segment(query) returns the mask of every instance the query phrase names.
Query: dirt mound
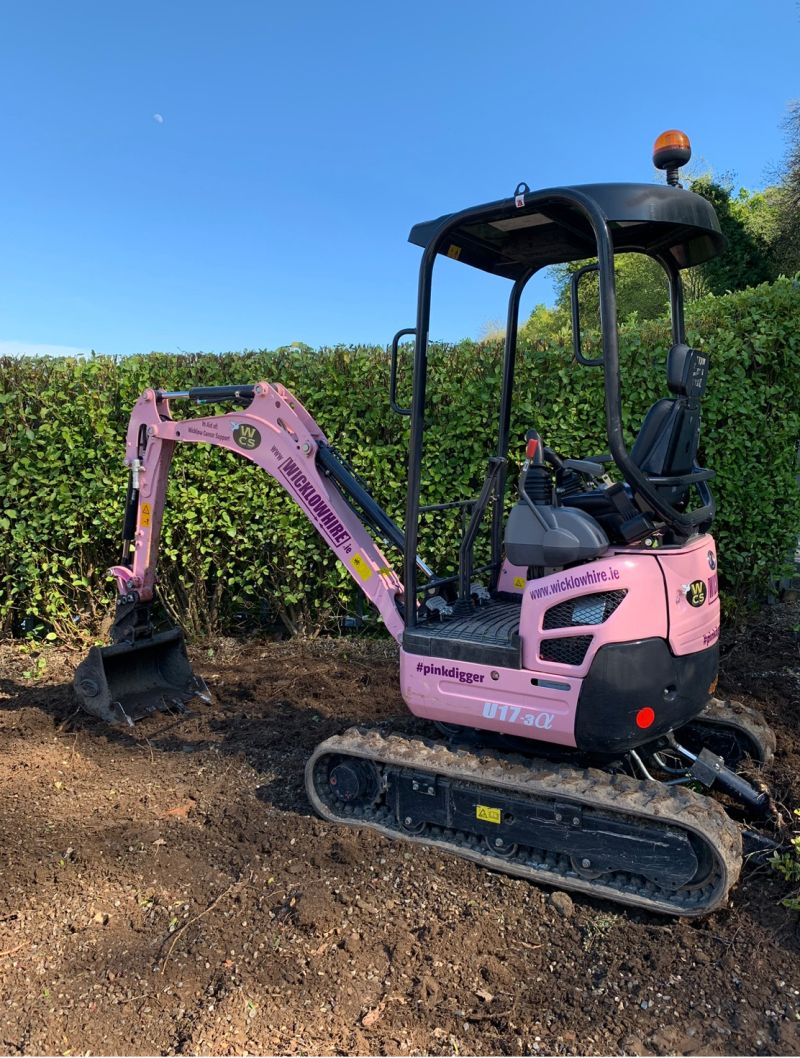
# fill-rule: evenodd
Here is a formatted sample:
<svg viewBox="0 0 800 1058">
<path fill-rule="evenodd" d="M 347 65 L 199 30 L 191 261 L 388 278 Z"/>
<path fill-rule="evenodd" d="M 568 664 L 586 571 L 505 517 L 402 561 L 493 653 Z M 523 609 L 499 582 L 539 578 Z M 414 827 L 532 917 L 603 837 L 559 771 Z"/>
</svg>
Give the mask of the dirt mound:
<svg viewBox="0 0 800 1058">
<path fill-rule="evenodd" d="M 303 765 L 314 744 L 353 723 L 391 722 L 406 730 L 428 730 L 407 714 L 398 690 L 395 647 L 384 643 L 322 640 L 316 642 L 220 644 L 193 657 L 214 692 L 215 704 L 186 718 L 154 717 L 131 731 L 110 730 L 74 712 L 69 683 L 75 658 L 53 651 L 39 661 L 9 646 L 0 652 L 0 1049 L 12 1053 L 537 1054 L 797 1054 L 800 983 L 798 916 L 778 904 L 788 889 L 768 867 L 748 868 L 728 907 L 699 922 L 675 921 L 557 895 L 440 854 L 324 823 L 312 815 L 303 791 Z M 779 751 L 769 777 L 786 803 L 799 804 L 800 659 L 793 634 L 770 617 L 727 647 L 720 692 L 761 708 L 779 733 Z"/>
</svg>

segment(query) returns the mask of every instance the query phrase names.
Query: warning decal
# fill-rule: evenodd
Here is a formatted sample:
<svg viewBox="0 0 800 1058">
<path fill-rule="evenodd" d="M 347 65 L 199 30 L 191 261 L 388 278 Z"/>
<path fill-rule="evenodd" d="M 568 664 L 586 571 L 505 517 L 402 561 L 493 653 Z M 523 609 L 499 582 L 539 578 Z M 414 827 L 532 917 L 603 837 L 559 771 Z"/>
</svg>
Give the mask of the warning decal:
<svg viewBox="0 0 800 1058">
<path fill-rule="evenodd" d="M 366 581 L 372 576 L 372 570 L 367 561 L 357 552 L 356 552 L 350 560 L 352 566 L 363 580 Z"/>
<path fill-rule="evenodd" d="M 501 822 L 501 809 L 478 804 L 476 807 L 476 817 L 480 820 L 498 824 Z"/>
</svg>

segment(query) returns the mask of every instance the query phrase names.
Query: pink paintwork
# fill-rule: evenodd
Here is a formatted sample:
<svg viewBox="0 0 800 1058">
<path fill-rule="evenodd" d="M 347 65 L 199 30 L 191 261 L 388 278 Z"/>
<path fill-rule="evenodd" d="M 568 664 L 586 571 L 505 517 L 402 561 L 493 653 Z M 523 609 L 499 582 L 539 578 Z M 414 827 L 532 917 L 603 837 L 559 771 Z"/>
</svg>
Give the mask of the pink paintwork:
<svg viewBox="0 0 800 1058">
<path fill-rule="evenodd" d="M 395 600 L 403 591 L 401 582 L 376 544 L 339 493 L 317 469 L 315 457 L 318 445 L 327 439 L 299 401 L 283 385 L 261 382 L 255 386 L 255 397 L 246 410 L 181 421 L 171 420 L 168 401 L 158 401 L 154 390 L 148 389 L 138 400 L 131 415 L 126 442 L 126 464 L 134 468 L 140 487 L 134 555 L 131 567 L 117 566 L 111 568 L 121 595 L 135 588 L 142 600 L 153 598 L 159 538 L 163 516 L 168 470 L 177 442 L 206 443 L 225 448 L 255 463 L 273 476 L 299 505 L 367 597 L 375 604 L 392 636 L 400 640 L 404 626 Z M 149 439 L 142 459 L 138 458 L 140 432 L 144 428 Z"/>
<path fill-rule="evenodd" d="M 513 594 L 517 594 L 521 595 L 525 589 L 527 582 L 527 570 L 523 567 L 513 565 L 506 558 L 502 564 L 497 584 L 498 591 Z"/>
<path fill-rule="evenodd" d="M 659 561 L 664 573 L 669 624 L 668 640 L 674 654 L 683 655 L 706 649 L 718 640 L 720 627 L 720 608 L 716 548 L 712 537 L 705 534 L 680 551 L 672 553 L 659 552 Z M 692 586 L 697 584 L 701 587 L 695 592 Z"/>
<path fill-rule="evenodd" d="M 448 723 L 508 733 L 574 747 L 574 720 L 582 679 L 555 675 L 544 670 L 514 669 L 427 657 L 401 651 L 400 662 L 401 692 L 408 707 L 417 716 Z M 533 685 L 534 680 L 544 681 L 551 686 Z"/>
<path fill-rule="evenodd" d="M 495 667 L 401 653 L 401 687 L 404 699 L 413 713 L 425 718 L 574 746 L 574 723 L 580 689 L 597 651 L 606 644 L 658 637 L 667 638 L 674 653 L 683 654 L 704 649 L 715 642 L 719 633 L 719 604 L 716 576 L 716 556 L 712 537 L 705 535 L 678 549 L 616 548 L 600 560 L 524 583 L 524 590 L 518 586 L 525 572 L 507 563 L 503 566 L 498 588 L 522 594 L 519 634 L 522 642 L 522 669 Z M 545 612 L 557 604 L 603 592 L 625 590 L 626 596 L 604 623 L 543 630 Z M 592 635 L 592 642 L 581 664 L 572 666 L 544 660 L 539 656 L 542 642 L 567 635 Z M 689 601 L 692 582 L 702 581 L 706 589 L 705 603 L 693 606 Z"/>
<path fill-rule="evenodd" d="M 633 554 L 617 553 L 594 562 L 532 581 L 527 585 L 522 602 L 520 628 L 523 664 L 526 668 L 543 667 L 555 675 L 586 675 L 596 652 L 603 644 L 666 635 L 666 619 L 663 594 L 663 581 L 656 558 L 651 554 L 638 552 Z M 617 609 L 604 623 L 597 625 L 580 625 L 544 631 L 542 627 L 545 612 L 556 604 L 598 593 L 623 590 L 628 593 Z M 593 635 L 592 643 L 582 663 L 574 667 L 552 662 L 542 662 L 539 657 L 542 641 L 553 638 L 562 638 L 566 635 Z"/>
</svg>

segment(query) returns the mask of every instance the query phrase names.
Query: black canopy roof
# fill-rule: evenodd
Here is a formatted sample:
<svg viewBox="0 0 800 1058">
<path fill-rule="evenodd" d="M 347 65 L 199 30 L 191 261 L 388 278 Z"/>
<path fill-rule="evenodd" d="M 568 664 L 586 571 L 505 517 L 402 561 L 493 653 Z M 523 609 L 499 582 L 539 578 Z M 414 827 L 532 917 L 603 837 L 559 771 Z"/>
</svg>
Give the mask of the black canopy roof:
<svg viewBox="0 0 800 1058">
<path fill-rule="evenodd" d="M 563 200 L 571 195 L 588 196 L 606 216 L 615 252 L 635 251 L 671 257 L 679 269 L 699 264 L 721 253 L 727 245 L 710 202 L 690 191 L 665 185 L 623 183 L 615 184 L 589 184 L 525 193 L 522 206 L 515 196 L 413 226 L 408 241 L 426 248 L 452 224 L 437 252 L 493 274 L 517 279 L 531 268 L 596 257 L 596 241 L 589 222 L 579 207 Z"/>
</svg>

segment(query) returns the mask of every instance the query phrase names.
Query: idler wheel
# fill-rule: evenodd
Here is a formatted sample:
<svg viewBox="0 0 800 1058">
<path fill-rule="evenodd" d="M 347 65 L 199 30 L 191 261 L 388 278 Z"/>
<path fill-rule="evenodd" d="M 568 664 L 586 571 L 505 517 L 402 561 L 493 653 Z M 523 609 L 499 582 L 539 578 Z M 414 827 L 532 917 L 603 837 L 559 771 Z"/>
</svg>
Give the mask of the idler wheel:
<svg viewBox="0 0 800 1058">
<path fill-rule="evenodd" d="M 571 856 L 570 861 L 572 868 L 579 877 L 589 880 L 593 880 L 601 877 L 609 873 L 608 868 L 594 866 L 589 858 L 583 857 Z"/>
<path fill-rule="evenodd" d="M 517 853 L 519 847 L 517 843 L 508 843 L 503 838 L 499 837 L 492 838 L 487 836 L 483 839 L 493 855 L 501 858 L 508 859 L 513 858 Z"/>
<path fill-rule="evenodd" d="M 372 803 L 376 798 L 379 788 L 378 776 L 373 765 L 366 761 L 351 759 L 341 759 L 331 767 L 328 778 L 329 789 L 335 799 L 348 804 L 361 803 Z"/>
<path fill-rule="evenodd" d="M 411 835 L 421 835 L 426 829 L 427 825 L 424 820 L 419 821 L 415 821 L 410 817 L 405 817 L 400 820 L 400 828 L 402 832 Z"/>
</svg>

